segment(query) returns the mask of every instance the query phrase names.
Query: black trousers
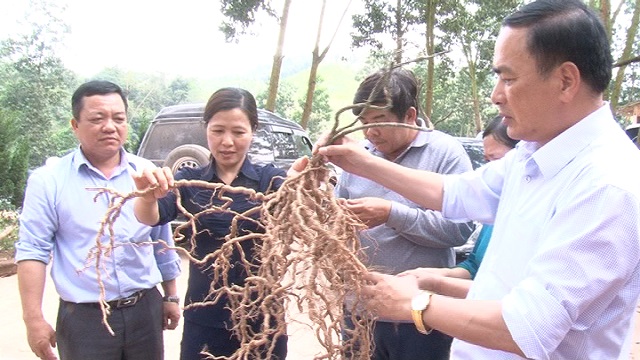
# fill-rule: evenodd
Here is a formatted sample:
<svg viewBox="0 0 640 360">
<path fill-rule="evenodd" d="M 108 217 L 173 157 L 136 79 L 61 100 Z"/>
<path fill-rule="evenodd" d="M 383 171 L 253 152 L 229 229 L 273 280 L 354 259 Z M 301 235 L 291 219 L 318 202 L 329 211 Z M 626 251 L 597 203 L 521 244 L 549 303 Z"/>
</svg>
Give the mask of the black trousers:
<svg viewBox="0 0 640 360">
<path fill-rule="evenodd" d="M 56 326 L 57 346 L 61 360 L 85 360 L 89 359 L 112 360 L 162 360 L 164 356 L 163 331 L 163 306 L 162 297 L 156 287 L 145 293 L 143 297 L 133 306 L 118 309 L 112 308 L 112 314 L 106 319 L 114 332 L 114 337 L 109 333 L 102 321 L 102 312 L 97 304 L 80 304 L 60 301 Z"/>
<path fill-rule="evenodd" d="M 451 337 L 436 330 L 432 331 L 429 335 L 422 334 L 418 331 L 413 323 L 397 323 L 377 321 L 373 323 L 372 336 L 372 340 L 374 344 L 374 350 L 370 360 L 449 360 L 450 348 L 452 341 Z M 345 325 L 347 329 L 353 329 L 354 326 L 350 316 L 345 316 Z M 345 356 L 346 359 L 355 359 L 355 356 L 349 352 Z M 343 337 L 348 340 L 349 334 L 343 331 Z M 354 347 L 358 349 L 358 343 Z"/>
</svg>

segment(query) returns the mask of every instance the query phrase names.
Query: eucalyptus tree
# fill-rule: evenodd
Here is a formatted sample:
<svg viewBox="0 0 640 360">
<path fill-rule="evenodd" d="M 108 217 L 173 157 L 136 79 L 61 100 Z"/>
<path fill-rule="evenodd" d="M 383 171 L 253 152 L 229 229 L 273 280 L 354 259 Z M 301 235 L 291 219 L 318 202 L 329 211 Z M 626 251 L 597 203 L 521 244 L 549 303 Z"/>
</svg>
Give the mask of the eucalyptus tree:
<svg viewBox="0 0 640 360">
<path fill-rule="evenodd" d="M 309 75 L 305 100 L 301 105 L 303 109 L 300 119 L 301 126 L 306 129 L 312 126 L 318 127 L 315 125 L 310 125 L 311 117 L 314 107 L 321 106 L 321 104 L 317 103 L 315 98 L 316 92 L 316 86 L 318 79 L 318 69 L 320 64 L 327 54 L 337 34 L 341 24 L 351 3 L 351 0 L 348 1 L 345 7 L 339 22 L 334 31 L 330 40 L 324 49 L 320 52 L 320 42 L 324 24 L 324 17 L 326 6 L 326 0 L 321 0 L 321 9 L 318 22 L 317 33 L 314 48 L 312 54 L 312 62 Z M 322 100 L 328 102 L 328 99 L 318 99 L 318 102 Z"/>
<path fill-rule="evenodd" d="M 387 64 L 392 62 L 397 64 L 426 56 L 426 71 L 422 73 L 421 82 L 424 102 L 423 110 L 425 117 L 431 117 L 433 109 L 434 97 L 434 70 L 438 59 L 434 58 L 436 54 L 449 49 L 449 45 L 441 42 L 439 26 L 439 19 L 449 16 L 452 8 L 459 1 L 449 0 L 364 0 L 364 13 L 353 16 L 353 24 L 352 45 L 356 47 L 371 46 L 378 55 L 392 53 L 391 59 L 387 59 Z"/>
<path fill-rule="evenodd" d="M 483 130 L 483 110 L 492 104 L 488 101 L 492 84 L 491 68 L 493 52 L 496 37 L 500 28 L 501 21 L 518 6 L 519 0 L 466 0 L 464 3 L 460 2 L 452 3 L 451 11 L 446 18 L 442 19 L 440 28 L 443 32 L 443 42 L 447 43 L 456 49 L 455 55 L 459 55 L 462 61 L 458 66 L 469 84 L 468 90 L 458 102 L 470 103 L 472 111 L 470 115 L 473 120 L 475 134 Z"/>
<path fill-rule="evenodd" d="M 640 0 L 620 0 L 617 4 L 616 8 L 612 9 L 611 4 L 609 0 L 603 0 L 597 1 L 591 0 L 589 4 L 599 12 L 607 30 L 610 41 L 612 45 L 614 60 L 614 75 L 608 91 L 608 97 L 614 111 L 618 108 L 623 90 L 629 82 L 629 77 L 638 77 L 637 66 L 629 66 L 640 61 L 640 35 L 638 31 L 640 20 Z"/>
<path fill-rule="evenodd" d="M 272 6 L 273 1 L 269 0 L 221 0 L 221 12 L 227 19 L 221 24 L 220 29 L 225 35 L 227 41 L 237 40 L 238 36 L 247 33 L 252 25 L 255 21 L 257 15 L 263 12 L 272 17 L 277 19 L 280 27 L 276 49 L 273 60 L 269 84 L 268 96 L 265 108 L 271 111 L 275 109 L 281 70 L 283 59 L 283 50 L 289 11 L 292 0 L 284 0 L 284 2 L 281 14 L 278 16 Z"/>
</svg>

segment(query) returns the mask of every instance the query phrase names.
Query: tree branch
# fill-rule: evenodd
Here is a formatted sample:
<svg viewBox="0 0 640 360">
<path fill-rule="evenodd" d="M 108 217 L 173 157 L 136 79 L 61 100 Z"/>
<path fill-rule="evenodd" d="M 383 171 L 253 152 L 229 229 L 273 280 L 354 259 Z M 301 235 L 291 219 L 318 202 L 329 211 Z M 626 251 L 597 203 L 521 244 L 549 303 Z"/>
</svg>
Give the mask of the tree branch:
<svg viewBox="0 0 640 360">
<path fill-rule="evenodd" d="M 637 56 L 624 60 L 622 60 L 614 64 L 613 63 L 613 68 L 625 66 L 631 64 L 631 63 L 640 62 L 640 55 L 637 55 Z"/>
</svg>

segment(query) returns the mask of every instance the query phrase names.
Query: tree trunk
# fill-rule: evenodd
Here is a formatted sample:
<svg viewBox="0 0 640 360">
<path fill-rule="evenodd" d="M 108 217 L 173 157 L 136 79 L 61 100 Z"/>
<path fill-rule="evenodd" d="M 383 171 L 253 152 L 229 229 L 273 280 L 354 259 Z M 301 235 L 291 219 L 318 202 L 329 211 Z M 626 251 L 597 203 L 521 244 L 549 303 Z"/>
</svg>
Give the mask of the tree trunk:
<svg viewBox="0 0 640 360">
<path fill-rule="evenodd" d="M 273 112 L 275 108 L 276 101 L 283 58 L 283 48 L 287 24 L 290 5 L 292 0 L 285 0 L 282 14 L 280 22 L 280 28 L 278 42 L 275 55 L 274 56 L 270 78 L 269 84 L 268 95 L 266 106 L 266 109 Z"/>
<path fill-rule="evenodd" d="M 640 20 L 640 0 L 635 0 L 635 6 L 630 26 L 627 27 L 628 31 L 624 50 L 620 59 L 629 59 L 632 55 L 634 44 L 634 40 L 637 33 Z M 617 68 L 616 76 L 610 88 L 610 93 L 609 100 L 614 113 L 617 108 L 624 78 L 624 73 L 626 69 L 626 64 Z"/>
<path fill-rule="evenodd" d="M 474 116 L 473 118 L 475 126 L 475 132 L 473 136 L 482 131 L 483 125 L 481 117 L 480 102 L 478 91 L 477 77 L 476 70 L 476 64 L 471 57 L 468 64 L 469 68 L 469 73 L 471 85 L 472 104 Z"/>
<path fill-rule="evenodd" d="M 402 1 L 403 0 L 397 0 L 396 13 L 396 20 L 395 24 L 396 32 L 396 47 L 394 59 L 394 63 L 398 64 L 402 62 L 403 44 L 403 38 L 404 34 L 403 27 Z"/>
<path fill-rule="evenodd" d="M 319 52 L 319 44 L 322 31 L 324 15 L 326 6 L 326 0 L 323 0 L 318 25 L 316 40 L 312 56 L 312 62 L 309 77 L 307 91 L 302 116 L 299 124 L 305 129 L 307 129 L 310 116 L 313 104 L 313 98 L 317 81 L 317 71 L 320 63 L 324 57 L 326 50 L 321 56 Z"/>
<path fill-rule="evenodd" d="M 319 46 L 323 25 L 326 4 L 326 0 L 323 0 L 318 26 L 317 35 L 312 57 L 312 63 L 309 76 L 308 85 L 303 112 L 300 122 L 300 124 L 304 129 L 308 128 L 309 119 L 313 109 L 313 100 L 315 92 L 315 88 L 317 83 L 317 71 L 321 62 L 322 62 L 329 50 L 333 41 L 335 38 L 342 22 L 352 1 L 353 0 L 349 0 L 343 12 L 340 20 L 329 43 L 321 53 L 319 53 Z"/>
<path fill-rule="evenodd" d="M 425 120 L 430 123 L 433 110 L 434 84 L 434 76 L 435 60 L 432 56 L 435 52 L 435 34 L 434 30 L 435 24 L 435 17 L 436 7 L 434 1 L 428 1 L 426 6 L 426 19 L 425 23 L 426 27 L 426 49 L 428 58 L 427 63 L 427 77 L 424 81 L 425 96 L 424 103 L 424 111 Z"/>
</svg>

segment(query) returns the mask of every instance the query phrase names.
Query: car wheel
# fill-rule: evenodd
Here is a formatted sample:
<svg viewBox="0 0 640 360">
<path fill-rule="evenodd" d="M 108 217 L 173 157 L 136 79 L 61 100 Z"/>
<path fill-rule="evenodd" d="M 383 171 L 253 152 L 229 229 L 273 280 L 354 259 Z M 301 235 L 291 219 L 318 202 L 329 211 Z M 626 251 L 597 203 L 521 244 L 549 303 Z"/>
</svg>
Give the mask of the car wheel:
<svg viewBox="0 0 640 360">
<path fill-rule="evenodd" d="M 201 146 L 192 144 L 186 144 L 178 147 L 172 150 L 167 156 L 164 162 L 163 166 L 166 166 L 170 168 L 174 174 L 179 170 L 185 167 L 196 168 L 204 165 L 209 162 L 210 156 L 210 151 Z"/>
</svg>

